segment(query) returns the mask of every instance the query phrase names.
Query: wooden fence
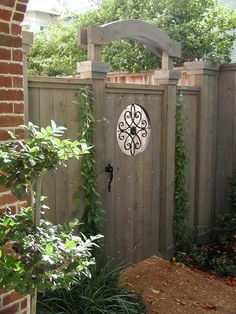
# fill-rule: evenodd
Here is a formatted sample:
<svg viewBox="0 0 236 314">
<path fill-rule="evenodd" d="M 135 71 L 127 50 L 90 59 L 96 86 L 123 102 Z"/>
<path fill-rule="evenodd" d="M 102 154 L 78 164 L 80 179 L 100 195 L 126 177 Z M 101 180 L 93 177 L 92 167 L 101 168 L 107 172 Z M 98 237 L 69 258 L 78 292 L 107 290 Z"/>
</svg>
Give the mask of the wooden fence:
<svg viewBox="0 0 236 314">
<path fill-rule="evenodd" d="M 215 202 L 215 211 L 216 215 L 223 213 L 228 206 L 228 204 L 226 192 L 228 188 L 228 179 L 236 170 L 236 64 L 230 64 L 221 66 L 219 74 L 218 106 L 217 136 L 217 143 L 216 154 L 217 158 L 216 171 L 216 179 Z"/>
<path fill-rule="evenodd" d="M 135 80 L 136 84 L 121 84 L 71 78 L 29 77 L 28 83 L 29 105 L 29 120 L 42 126 L 48 125 L 51 119 L 68 128 L 66 136 L 72 139 L 78 138 L 80 125 L 79 110 L 73 102 L 76 91 L 85 85 L 90 85 L 96 95 L 98 124 L 94 139 L 96 144 L 98 164 L 98 187 L 105 211 L 105 232 L 109 249 L 109 254 L 118 258 L 126 258 L 131 262 L 142 259 L 152 254 L 163 254 L 173 243 L 172 227 L 173 205 L 174 172 L 175 120 L 168 120 L 168 111 L 173 109 L 181 93 L 185 105 L 186 117 L 186 138 L 188 158 L 187 177 L 187 186 L 189 194 L 189 226 L 205 225 L 210 232 L 217 214 L 227 210 L 227 201 L 225 196 L 227 187 L 227 178 L 236 166 L 235 122 L 236 94 L 235 90 L 236 74 L 236 67 L 232 65 L 223 66 L 219 69 L 203 62 L 187 64 L 180 75 L 185 85 L 177 88 L 172 100 L 167 98 L 168 88 L 174 87 L 137 84 L 143 82 Z M 67 169 L 60 169 L 54 174 L 47 175 L 43 185 L 43 193 L 48 196 L 47 203 L 51 209 L 46 215 L 53 222 L 63 222 L 81 214 L 84 210 L 75 200 L 74 195 L 78 190 L 80 178 L 79 161 L 69 161 Z M 148 112 L 151 122 L 151 137 L 145 153 L 132 157 L 124 155 L 117 144 L 117 121 L 123 109 L 130 103 L 137 103 Z M 109 162 L 114 168 L 114 175 L 110 193 L 107 189 L 109 174 L 105 173 L 105 167 Z M 207 232 L 198 237 L 206 238 Z M 174 117 L 174 111 L 170 116 Z"/>
<path fill-rule="evenodd" d="M 79 109 L 73 102 L 75 99 L 75 94 L 82 86 L 90 84 L 92 83 L 89 81 L 83 81 L 76 79 L 71 79 L 43 77 L 30 77 L 28 81 L 28 86 L 29 120 L 36 124 L 44 127 L 50 124 L 50 120 L 54 120 L 59 125 L 65 126 L 68 130 L 66 133 L 66 137 L 74 140 L 79 138 L 79 128 L 80 124 L 79 113 Z M 79 182 L 79 162 L 76 160 L 70 160 L 68 164 L 67 168 L 60 167 L 55 173 L 47 174 L 44 180 L 43 187 L 43 195 L 47 196 L 46 204 L 51 208 L 46 214 L 47 218 L 56 223 L 62 223 L 69 220 L 74 216 L 78 214 L 79 208 L 75 200 L 74 194 L 78 192 Z"/>
</svg>

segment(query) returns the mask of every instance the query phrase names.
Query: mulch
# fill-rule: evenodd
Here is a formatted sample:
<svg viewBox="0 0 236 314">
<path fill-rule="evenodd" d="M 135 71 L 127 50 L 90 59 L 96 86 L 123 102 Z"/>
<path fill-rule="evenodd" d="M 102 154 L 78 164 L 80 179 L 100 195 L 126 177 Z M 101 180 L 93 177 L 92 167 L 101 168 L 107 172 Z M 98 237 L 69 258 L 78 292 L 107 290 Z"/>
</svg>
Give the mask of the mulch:
<svg viewBox="0 0 236 314">
<path fill-rule="evenodd" d="M 156 256 L 153 256 L 145 260 L 129 267 L 124 270 L 121 277 L 121 282 L 126 285 L 127 289 L 131 292 L 140 294 L 145 305 L 148 314 L 174 314 L 178 313 L 185 314 L 211 313 L 218 314 L 236 314 L 236 280 L 230 279 L 224 279 L 217 277 L 212 274 L 205 273 L 188 267 L 179 263 L 170 262 Z"/>
</svg>

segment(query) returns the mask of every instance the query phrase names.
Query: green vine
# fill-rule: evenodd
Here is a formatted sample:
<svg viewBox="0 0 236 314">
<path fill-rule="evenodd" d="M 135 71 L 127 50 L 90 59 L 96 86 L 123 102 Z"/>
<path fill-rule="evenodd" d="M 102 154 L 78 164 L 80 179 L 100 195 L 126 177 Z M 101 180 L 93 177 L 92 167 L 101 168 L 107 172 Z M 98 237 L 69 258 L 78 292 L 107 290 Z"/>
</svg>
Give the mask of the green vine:
<svg viewBox="0 0 236 314">
<path fill-rule="evenodd" d="M 79 107 L 80 111 L 80 118 L 82 121 L 82 139 L 87 143 L 90 148 L 89 154 L 83 156 L 81 164 L 81 169 L 82 183 L 80 186 L 79 193 L 77 193 L 77 199 L 83 199 L 84 207 L 84 213 L 81 222 L 82 222 L 80 230 L 87 236 L 95 235 L 101 233 L 102 227 L 102 210 L 101 203 L 99 200 L 100 195 L 98 193 L 96 187 L 96 162 L 95 149 L 92 143 L 93 133 L 95 129 L 95 118 L 94 109 L 92 104 L 93 100 L 93 96 L 92 92 L 88 86 L 80 89 L 76 94 L 77 98 L 75 102 Z"/>
<path fill-rule="evenodd" d="M 173 228 L 177 249 L 178 250 L 188 251 L 192 245 L 192 233 L 187 225 L 188 213 L 188 194 L 186 184 L 186 169 L 188 161 L 187 155 L 187 151 L 184 132 L 185 130 L 185 124 L 186 118 L 184 108 L 183 96 L 181 95 L 177 104 L 176 113 L 176 147 L 175 152 L 176 156 L 175 165 L 175 210 L 174 215 Z"/>
</svg>

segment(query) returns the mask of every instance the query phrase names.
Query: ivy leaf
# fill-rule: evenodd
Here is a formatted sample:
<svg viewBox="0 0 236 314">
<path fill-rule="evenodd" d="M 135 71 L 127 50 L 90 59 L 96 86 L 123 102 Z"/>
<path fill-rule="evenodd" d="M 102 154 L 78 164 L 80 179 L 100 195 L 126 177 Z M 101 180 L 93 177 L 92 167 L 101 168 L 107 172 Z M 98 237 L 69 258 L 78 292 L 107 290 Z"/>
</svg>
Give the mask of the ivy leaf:
<svg viewBox="0 0 236 314">
<path fill-rule="evenodd" d="M 51 255 L 53 252 L 53 245 L 49 244 L 47 244 L 45 249 L 45 253 L 48 255 Z"/>
<path fill-rule="evenodd" d="M 67 249 L 73 249 L 71 248 L 75 246 L 75 241 L 73 240 L 66 242 L 65 247 Z"/>
</svg>

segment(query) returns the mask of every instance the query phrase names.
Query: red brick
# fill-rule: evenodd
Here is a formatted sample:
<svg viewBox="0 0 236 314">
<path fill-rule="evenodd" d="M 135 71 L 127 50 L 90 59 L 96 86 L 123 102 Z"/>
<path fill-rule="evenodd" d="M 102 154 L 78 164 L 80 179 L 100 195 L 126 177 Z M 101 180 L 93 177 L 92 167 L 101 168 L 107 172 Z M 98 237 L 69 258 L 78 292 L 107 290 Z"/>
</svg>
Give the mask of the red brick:
<svg viewBox="0 0 236 314">
<path fill-rule="evenodd" d="M 7 49 L 0 48 L 0 59 L 3 60 L 11 60 L 11 51 Z"/>
<path fill-rule="evenodd" d="M 0 126 L 4 127 L 5 125 L 6 127 L 22 125 L 24 122 L 24 120 L 22 116 L 9 116 L 5 115 L 7 116 L 0 116 Z"/>
<path fill-rule="evenodd" d="M 22 64 L 8 63 L 0 63 L 0 73 L 2 74 L 4 73 L 9 74 L 7 73 L 12 74 L 16 74 L 18 75 L 23 74 L 23 68 Z"/>
<path fill-rule="evenodd" d="M 0 188 L 0 193 L 5 192 L 10 190 L 4 186 L 1 185 Z M 0 295 L 2 292 L 3 291 L 0 291 Z M 6 132 L 8 131 L 3 130 Z"/>
<path fill-rule="evenodd" d="M 21 303 L 21 308 L 22 310 L 27 308 L 27 299 L 25 298 Z"/>
<path fill-rule="evenodd" d="M 0 86 L 3 87 L 12 87 L 12 78 L 9 76 L 0 76 Z M 0 111 L 1 109 L 1 103 L 0 105 Z"/>
<path fill-rule="evenodd" d="M 16 11 L 19 11 L 24 13 L 26 11 L 26 7 L 28 7 L 24 4 L 22 4 L 18 3 L 16 7 Z"/>
<path fill-rule="evenodd" d="M 22 33 L 22 27 L 20 25 L 16 24 L 12 24 L 11 27 L 11 33 L 14 35 L 21 35 Z"/>
<path fill-rule="evenodd" d="M 8 307 L 5 309 L 1 309 L 0 314 L 14 314 L 18 313 L 19 305 L 19 303 L 17 303 L 13 305 Z"/>
<path fill-rule="evenodd" d="M 20 104 L 14 104 L 14 113 L 19 113 L 17 114 L 24 113 L 24 104 L 22 103 L 18 103 Z"/>
<path fill-rule="evenodd" d="M 14 21 L 18 21 L 22 22 L 24 18 L 24 14 L 20 13 L 14 13 L 13 18 Z"/>
<path fill-rule="evenodd" d="M 13 291 L 13 292 L 4 296 L 3 297 L 3 306 L 7 306 L 5 305 L 12 303 L 17 300 L 21 298 L 22 298 L 22 296 L 19 292 Z"/>
<path fill-rule="evenodd" d="M 16 87 L 22 88 L 23 86 L 23 79 L 19 77 L 13 77 L 13 86 Z"/>
<path fill-rule="evenodd" d="M 15 1 L 16 0 L 1 0 L 1 5 L 2 5 L 10 7 L 14 7 Z"/>
<path fill-rule="evenodd" d="M 22 44 L 22 39 L 21 37 L 17 37 L 9 35 L 0 34 L 0 40 L 1 46 L 10 47 L 21 48 Z"/>
<path fill-rule="evenodd" d="M 0 130 L 0 141 L 6 141 L 10 139 L 10 136 L 7 131 L 3 130 Z"/>
<path fill-rule="evenodd" d="M 13 108 L 12 104 L 4 103 L 0 103 L 0 113 L 13 113 Z"/>
<path fill-rule="evenodd" d="M 0 90 L 0 99 L 3 100 L 22 101 L 23 99 L 23 91 L 19 90 Z"/>
<path fill-rule="evenodd" d="M 15 136 L 18 138 L 24 138 L 26 135 L 26 131 L 23 129 L 16 129 L 15 132 Z"/>
<path fill-rule="evenodd" d="M 11 14 L 12 12 L 8 10 L 0 9 L 0 19 L 4 20 L 9 21 L 11 17 Z"/>
<path fill-rule="evenodd" d="M 0 130 L 0 141 L 6 141 L 10 139 L 10 136 L 6 130 Z"/>
<path fill-rule="evenodd" d="M 7 23 L 0 22 L 0 32 L 3 32 L 9 34 L 9 24 Z"/>
<path fill-rule="evenodd" d="M 13 60 L 16 61 L 22 61 L 22 50 L 13 50 Z"/>
<path fill-rule="evenodd" d="M 4 206 L 3 205 L 15 203 L 17 200 L 15 196 L 10 194 L 8 194 L 0 196 L 0 206 Z"/>
</svg>

